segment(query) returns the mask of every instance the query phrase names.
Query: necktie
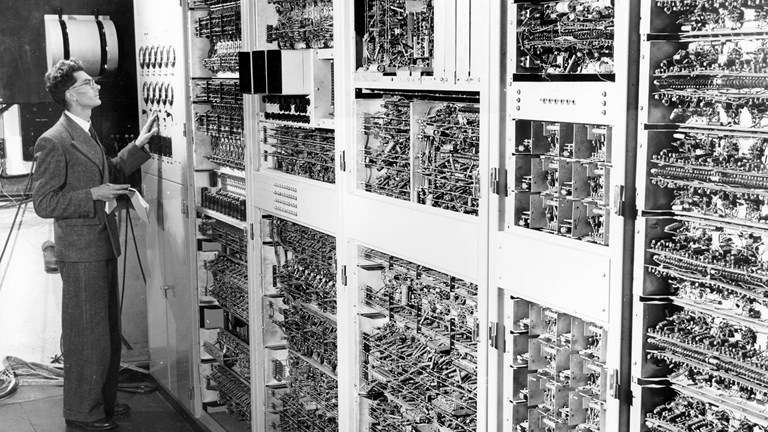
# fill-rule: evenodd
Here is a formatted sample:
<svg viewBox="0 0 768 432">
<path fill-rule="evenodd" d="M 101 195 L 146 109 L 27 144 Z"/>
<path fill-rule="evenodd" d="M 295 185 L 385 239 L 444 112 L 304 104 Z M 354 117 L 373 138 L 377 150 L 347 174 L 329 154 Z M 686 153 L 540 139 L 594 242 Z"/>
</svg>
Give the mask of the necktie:
<svg viewBox="0 0 768 432">
<path fill-rule="evenodd" d="M 89 133 L 94 142 L 96 143 L 102 158 L 102 164 L 99 169 L 103 171 L 101 172 L 105 174 L 104 171 L 106 164 L 106 154 L 103 147 L 102 146 L 94 129 L 92 126 L 89 130 Z"/>
<path fill-rule="evenodd" d="M 100 142 L 96 134 L 94 129 L 91 127 L 89 130 L 90 135 L 93 140 L 101 147 Z"/>
</svg>

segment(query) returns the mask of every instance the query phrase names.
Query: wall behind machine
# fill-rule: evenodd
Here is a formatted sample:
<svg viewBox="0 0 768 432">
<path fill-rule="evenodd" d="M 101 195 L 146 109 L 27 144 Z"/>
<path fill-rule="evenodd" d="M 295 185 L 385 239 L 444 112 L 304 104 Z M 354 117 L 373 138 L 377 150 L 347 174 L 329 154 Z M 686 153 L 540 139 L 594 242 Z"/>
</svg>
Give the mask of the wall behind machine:
<svg viewBox="0 0 768 432">
<path fill-rule="evenodd" d="M 98 9 L 98 14 L 108 16 L 114 22 L 118 37 L 119 62 L 116 72 L 99 80 L 102 106 L 93 112 L 93 124 L 108 154 L 115 154 L 138 133 L 137 100 L 135 77 L 133 7 L 132 2 L 113 0 L 75 0 L 57 3 L 44 0 L 27 0 L 21 8 L 18 3 L 10 0 L 0 0 L 0 8 L 5 11 L 0 17 L 0 98 L 0 104 L 19 104 L 21 113 L 23 157 L 27 161 L 32 160 L 34 144 L 39 135 L 58 120 L 62 109 L 54 104 L 45 90 L 43 77 L 49 66 L 46 62 L 45 29 L 44 15 L 59 14 L 59 7 L 64 15 L 93 15 Z M 137 175 L 132 182 L 136 186 L 140 181 Z"/>
</svg>

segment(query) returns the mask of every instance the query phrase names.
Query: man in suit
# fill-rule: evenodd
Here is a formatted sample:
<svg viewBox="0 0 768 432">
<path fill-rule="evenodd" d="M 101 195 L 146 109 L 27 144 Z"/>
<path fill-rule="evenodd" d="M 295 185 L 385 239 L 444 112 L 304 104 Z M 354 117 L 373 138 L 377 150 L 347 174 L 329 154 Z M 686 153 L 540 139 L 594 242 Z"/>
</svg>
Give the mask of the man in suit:
<svg viewBox="0 0 768 432">
<path fill-rule="evenodd" d="M 129 144 L 113 159 L 107 157 L 90 122 L 91 110 L 100 105 L 99 86 L 84 70 L 78 60 L 60 60 L 45 74 L 46 88 L 53 100 L 66 108 L 59 121 L 37 140 L 35 150 L 37 160 L 34 175 L 35 182 L 33 200 L 36 213 L 42 218 L 54 218 L 54 236 L 62 281 L 62 337 L 64 364 L 64 417 L 67 424 L 83 430 L 107 430 L 117 428 L 112 416 L 126 415 L 131 407 L 116 401 L 121 345 L 118 297 L 117 258 L 120 254 L 119 232 L 114 211 L 107 215 L 104 204 L 128 193 L 129 185 L 123 184 L 125 177 L 150 158 L 145 146 L 158 131 L 156 115 L 150 118 L 135 141 Z"/>
</svg>

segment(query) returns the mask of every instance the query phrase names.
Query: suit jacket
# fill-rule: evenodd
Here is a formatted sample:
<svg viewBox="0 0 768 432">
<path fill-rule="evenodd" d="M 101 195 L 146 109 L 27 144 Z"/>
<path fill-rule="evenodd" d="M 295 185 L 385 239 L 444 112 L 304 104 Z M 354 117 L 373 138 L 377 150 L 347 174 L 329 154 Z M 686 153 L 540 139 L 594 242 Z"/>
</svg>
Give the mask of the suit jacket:
<svg viewBox="0 0 768 432">
<path fill-rule="evenodd" d="M 98 261 L 118 257 L 120 253 L 119 233 L 115 213 L 105 214 L 104 201 L 94 201 L 90 189 L 105 183 L 123 183 L 126 176 L 141 166 L 151 155 L 131 142 L 114 158 L 110 159 L 106 157 L 102 147 L 85 130 L 63 113 L 58 122 L 38 139 L 35 146 L 37 160 L 34 175 L 35 180 L 33 198 L 35 211 L 41 218 L 53 218 L 57 260 L 72 262 Z"/>
</svg>

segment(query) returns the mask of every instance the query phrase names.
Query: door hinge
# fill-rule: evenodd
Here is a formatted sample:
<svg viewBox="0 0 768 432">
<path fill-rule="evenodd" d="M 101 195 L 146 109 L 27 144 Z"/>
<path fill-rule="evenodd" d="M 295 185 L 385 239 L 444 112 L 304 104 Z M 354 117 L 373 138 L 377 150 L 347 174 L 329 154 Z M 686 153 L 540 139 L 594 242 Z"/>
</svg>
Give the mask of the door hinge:
<svg viewBox="0 0 768 432">
<path fill-rule="evenodd" d="M 342 265 L 341 270 L 341 282 L 343 286 L 347 286 L 347 270 L 346 265 Z"/>
<path fill-rule="evenodd" d="M 613 200 L 614 213 L 619 216 L 625 216 L 625 185 L 617 185 L 614 187 Z"/>
<path fill-rule="evenodd" d="M 184 135 L 182 136 L 187 137 L 187 131 L 186 127 L 187 129 L 186 121 L 183 125 L 183 130 L 182 128 L 183 134 Z"/>
<path fill-rule="evenodd" d="M 251 224 L 251 240 L 253 240 L 253 224 Z"/>
<path fill-rule="evenodd" d="M 620 392 L 619 375 L 618 370 L 612 369 L 608 371 L 608 393 L 609 397 L 611 397 L 615 399 L 619 399 Z"/>
<path fill-rule="evenodd" d="M 346 165 L 345 152 L 343 149 L 339 154 L 340 171 L 343 172 L 347 171 L 346 170 Z"/>
<path fill-rule="evenodd" d="M 495 322 L 491 321 L 489 327 L 489 343 L 491 347 L 501 351 L 505 351 L 504 327 L 503 323 Z"/>
<path fill-rule="evenodd" d="M 507 170 L 503 168 L 491 168 L 490 180 L 491 184 L 491 193 L 496 195 L 500 195 L 509 196 L 509 191 L 507 191 L 506 185 L 508 184 L 507 179 Z M 503 178 L 499 176 L 504 176 Z"/>
<path fill-rule="evenodd" d="M 189 400 L 194 400 L 195 396 L 195 393 L 194 386 L 189 386 L 188 389 L 188 394 Z"/>
<path fill-rule="evenodd" d="M 501 181 L 500 176 L 506 176 L 506 169 L 491 168 L 490 175 L 490 188 L 492 194 L 500 195 L 503 193 L 504 196 L 508 196 L 507 190 L 502 188 L 503 183 L 507 183 Z"/>
<path fill-rule="evenodd" d="M 182 214 L 188 219 L 189 217 L 189 211 L 188 204 L 187 200 L 182 200 L 181 207 Z"/>
<path fill-rule="evenodd" d="M 514 192 L 514 181 L 510 181 L 509 177 L 509 173 L 505 168 L 504 170 L 504 192 L 506 197 L 513 196 Z"/>
</svg>

